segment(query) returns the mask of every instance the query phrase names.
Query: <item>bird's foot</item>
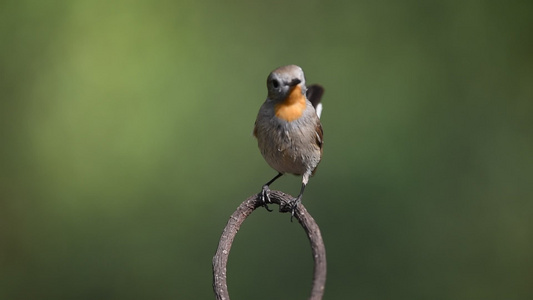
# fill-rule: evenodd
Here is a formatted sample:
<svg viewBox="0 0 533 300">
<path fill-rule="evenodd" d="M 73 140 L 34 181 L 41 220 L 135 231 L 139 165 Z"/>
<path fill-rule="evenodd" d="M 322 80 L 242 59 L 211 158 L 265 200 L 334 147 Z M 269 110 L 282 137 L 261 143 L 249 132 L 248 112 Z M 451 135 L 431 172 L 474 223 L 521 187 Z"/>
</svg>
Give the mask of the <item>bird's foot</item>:
<svg viewBox="0 0 533 300">
<path fill-rule="evenodd" d="M 294 198 L 290 204 L 291 214 L 291 223 L 293 220 L 293 218 L 296 212 L 298 204 L 302 203 L 301 202 L 301 196 L 297 196 L 299 197 Z"/>
<path fill-rule="evenodd" d="M 268 207 L 267 202 L 270 203 L 271 203 L 270 196 L 270 190 L 268 185 L 264 185 L 262 188 L 261 192 L 259 194 L 259 199 L 261 203 L 261 206 L 265 207 L 265 208 L 267 211 L 272 212 L 272 210 Z"/>
</svg>

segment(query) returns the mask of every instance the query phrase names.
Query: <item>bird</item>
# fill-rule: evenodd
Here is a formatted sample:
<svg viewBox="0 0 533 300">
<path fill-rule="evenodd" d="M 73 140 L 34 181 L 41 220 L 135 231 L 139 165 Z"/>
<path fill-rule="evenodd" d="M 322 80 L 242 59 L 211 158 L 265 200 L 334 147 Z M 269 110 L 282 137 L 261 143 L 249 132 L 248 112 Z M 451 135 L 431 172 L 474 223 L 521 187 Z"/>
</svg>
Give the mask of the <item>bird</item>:
<svg viewBox="0 0 533 300">
<path fill-rule="evenodd" d="M 315 174 L 317 167 L 321 160 L 323 152 L 323 130 L 320 120 L 322 109 L 321 99 L 325 89 L 320 85 L 316 84 L 306 87 L 305 77 L 302 68 L 296 65 L 286 65 L 272 71 L 267 78 L 268 96 L 260 108 L 254 125 L 253 134 L 257 140 L 260 151 L 265 160 L 271 168 L 279 173 L 270 180 L 264 184 L 258 196 L 262 206 L 271 211 L 266 204 L 270 202 L 270 185 L 284 174 L 291 174 L 303 177 L 300 192 L 291 202 L 291 221 L 297 207 L 301 201 L 309 178 Z"/>
</svg>

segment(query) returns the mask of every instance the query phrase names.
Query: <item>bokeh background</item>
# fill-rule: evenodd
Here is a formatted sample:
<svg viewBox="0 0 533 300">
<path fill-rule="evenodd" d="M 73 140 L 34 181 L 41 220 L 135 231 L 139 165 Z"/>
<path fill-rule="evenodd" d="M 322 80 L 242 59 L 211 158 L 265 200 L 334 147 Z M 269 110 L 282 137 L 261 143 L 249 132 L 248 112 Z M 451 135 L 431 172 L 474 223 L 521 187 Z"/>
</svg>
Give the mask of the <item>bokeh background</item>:
<svg viewBox="0 0 533 300">
<path fill-rule="evenodd" d="M 325 299 L 533 299 L 533 1 L 225 1 L 1 1 L 0 14 L 0 299 L 213 299 L 211 261 L 223 228 L 236 207 L 275 174 L 261 157 L 251 133 L 258 108 L 266 97 L 266 76 L 280 65 L 297 64 L 303 67 L 308 82 L 325 85 L 323 121 L 326 148 L 319 170 L 308 186 L 303 202 L 321 227 L 328 254 L 328 277 Z M 311 287 L 312 256 L 303 230 L 286 215 L 258 210 L 245 222 L 234 243 L 227 269 L 231 299 L 306 299 Z M 285 176 L 271 187 L 295 194 L 299 192 L 300 178 Z"/>
</svg>

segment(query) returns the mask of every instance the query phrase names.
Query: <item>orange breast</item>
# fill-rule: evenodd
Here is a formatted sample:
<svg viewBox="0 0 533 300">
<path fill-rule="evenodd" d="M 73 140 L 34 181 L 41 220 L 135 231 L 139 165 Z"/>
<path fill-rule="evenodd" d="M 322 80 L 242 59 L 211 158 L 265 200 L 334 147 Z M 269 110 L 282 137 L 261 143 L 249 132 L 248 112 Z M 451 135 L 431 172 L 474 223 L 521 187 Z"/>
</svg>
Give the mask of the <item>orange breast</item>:
<svg viewBox="0 0 533 300">
<path fill-rule="evenodd" d="M 291 90 L 289 94 L 285 100 L 275 105 L 275 115 L 279 118 L 285 120 L 289 122 L 293 121 L 301 117 L 305 109 L 306 105 L 306 99 L 302 92 L 301 87 L 298 85 Z"/>
</svg>

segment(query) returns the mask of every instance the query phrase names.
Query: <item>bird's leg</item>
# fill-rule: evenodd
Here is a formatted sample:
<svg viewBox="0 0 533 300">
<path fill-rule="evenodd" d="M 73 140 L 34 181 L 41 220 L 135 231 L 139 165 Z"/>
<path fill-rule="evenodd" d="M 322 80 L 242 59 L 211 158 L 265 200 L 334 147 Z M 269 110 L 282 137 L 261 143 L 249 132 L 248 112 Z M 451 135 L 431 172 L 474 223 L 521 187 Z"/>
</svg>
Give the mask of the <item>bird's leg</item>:
<svg viewBox="0 0 533 300">
<path fill-rule="evenodd" d="M 263 185 L 261 192 L 260 191 L 259 196 L 262 206 L 264 206 L 269 212 L 273 212 L 272 211 L 267 205 L 267 201 L 269 203 L 271 203 L 270 196 L 270 190 L 269 185 L 273 183 L 276 180 L 283 175 L 282 173 L 278 173 L 275 177 L 270 180 L 270 181 Z"/>
<path fill-rule="evenodd" d="M 291 223 L 295 214 L 296 209 L 299 203 L 301 203 L 301 200 L 306 186 L 307 180 L 305 180 L 302 183 L 300 194 L 295 198 L 293 200 L 291 204 Z"/>
</svg>

